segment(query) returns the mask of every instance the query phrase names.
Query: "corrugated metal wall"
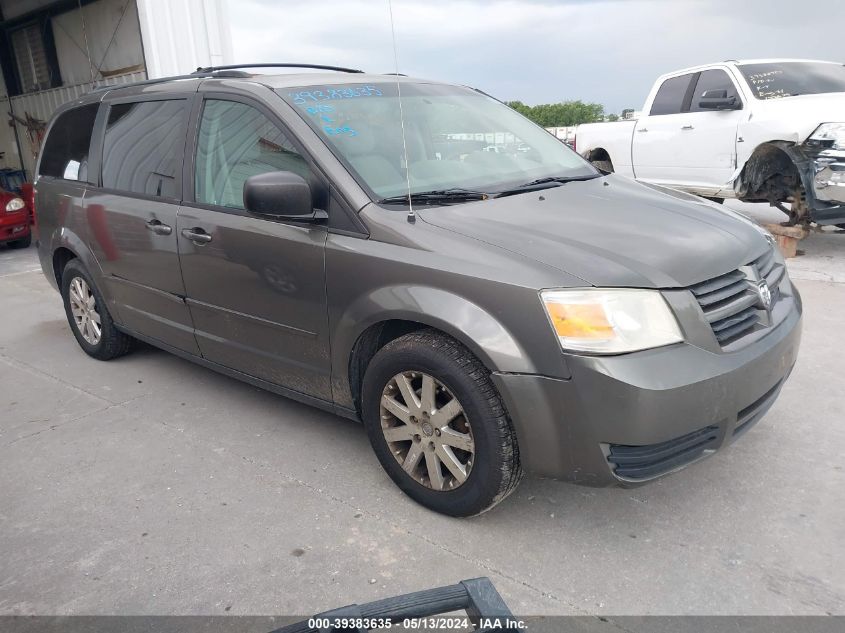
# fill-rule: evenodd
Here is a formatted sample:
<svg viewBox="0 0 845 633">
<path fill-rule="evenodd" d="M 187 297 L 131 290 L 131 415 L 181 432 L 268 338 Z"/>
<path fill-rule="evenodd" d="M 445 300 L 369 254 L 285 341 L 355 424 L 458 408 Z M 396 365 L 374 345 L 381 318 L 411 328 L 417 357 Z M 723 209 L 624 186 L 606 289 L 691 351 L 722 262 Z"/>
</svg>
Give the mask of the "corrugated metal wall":
<svg viewBox="0 0 845 633">
<path fill-rule="evenodd" d="M 144 67 L 141 37 L 134 0 L 99 0 L 82 7 L 54 16 L 51 20 L 60 74 L 63 84 L 77 84 L 113 74 L 134 72 Z"/>
<path fill-rule="evenodd" d="M 27 113 L 31 116 L 48 122 L 56 108 L 91 91 L 94 85 L 90 82 L 69 86 L 65 86 L 48 90 L 18 96 L 11 98 L 11 108 L 8 99 L 3 99 L 0 103 L 4 109 L 3 112 L 12 112 L 19 117 L 26 118 Z M 26 129 L 21 124 L 16 124 L 23 154 L 23 160 L 28 177 L 32 177 L 35 160 L 28 138 Z M 143 70 L 103 79 L 96 82 L 96 86 L 125 84 L 146 79 L 146 74 Z"/>
</svg>

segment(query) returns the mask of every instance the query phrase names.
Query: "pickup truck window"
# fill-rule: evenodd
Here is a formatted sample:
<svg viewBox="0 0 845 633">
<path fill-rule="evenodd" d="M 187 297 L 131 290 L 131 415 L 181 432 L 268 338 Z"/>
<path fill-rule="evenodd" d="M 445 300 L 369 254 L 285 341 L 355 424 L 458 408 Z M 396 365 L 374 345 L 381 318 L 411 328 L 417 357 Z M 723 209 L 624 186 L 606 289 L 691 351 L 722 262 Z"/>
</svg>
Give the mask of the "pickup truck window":
<svg viewBox="0 0 845 633">
<path fill-rule="evenodd" d="M 657 115 L 676 114 L 682 112 L 684 99 L 688 89 L 692 75 L 686 74 L 681 76 L 670 78 L 664 81 L 656 94 L 649 114 L 652 116 Z"/>
<path fill-rule="evenodd" d="M 741 99 L 733 82 L 725 71 L 718 69 L 712 69 L 701 72 L 695 88 L 692 101 L 690 105 L 690 112 L 713 112 L 712 109 L 699 108 L 699 102 L 705 91 L 713 90 L 725 90 L 728 97 L 735 97 L 739 103 Z"/>
<path fill-rule="evenodd" d="M 396 82 L 333 84 L 280 89 L 279 93 L 303 118 L 375 200 L 407 194 L 409 181 L 412 194 L 460 187 L 495 194 L 524 183 L 550 177 L 573 178 L 596 176 L 593 167 L 558 139 L 500 102 L 477 91 L 456 86 L 411 82 L 401 83 L 402 112 L 404 116 L 404 143 L 400 118 L 399 93 Z"/>
<path fill-rule="evenodd" d="M 755 97 L 762 100 L 774 99 L 800 95 L 845 92 L 845 66 L 836 63 L 814 62 L 779 62 L 775 63 L 742 64 L 738 67 L 748 83 Z"/>
</svg>

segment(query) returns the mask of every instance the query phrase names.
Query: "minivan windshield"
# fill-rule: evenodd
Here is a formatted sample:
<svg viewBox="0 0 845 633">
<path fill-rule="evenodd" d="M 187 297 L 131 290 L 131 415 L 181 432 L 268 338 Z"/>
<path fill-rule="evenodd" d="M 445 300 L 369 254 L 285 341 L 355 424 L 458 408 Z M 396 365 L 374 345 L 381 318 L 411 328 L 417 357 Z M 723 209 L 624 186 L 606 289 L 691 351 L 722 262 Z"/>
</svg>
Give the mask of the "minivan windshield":
<svg viewBox="0 0 845 633">
<path fill-rule="evenodd" d="M 408 195 L 408 179 L 412 194 L 452 192 L 457 189 L 494 194 L 543 179 L 583 179 L 600 175 L 593 167 L 558 139 L 495 99 L 473 90 L 456 86 L 402 81 L 401 91 L 405 138 L 403 142 L 397 82 L 331 84 L 279 89 L 280 96 L 294 107 L 376 200 Z"/>
<path fill-rule="evenodd" d="M 814 62 L 777 62 L 775 63 L 763 63 L 741 64 L 738 67 L 750 86 L 755 97 L 764 100 L 803 95 L 841 92 L 845 92 L 845 66 L 836 63 Z"/>
</svg>

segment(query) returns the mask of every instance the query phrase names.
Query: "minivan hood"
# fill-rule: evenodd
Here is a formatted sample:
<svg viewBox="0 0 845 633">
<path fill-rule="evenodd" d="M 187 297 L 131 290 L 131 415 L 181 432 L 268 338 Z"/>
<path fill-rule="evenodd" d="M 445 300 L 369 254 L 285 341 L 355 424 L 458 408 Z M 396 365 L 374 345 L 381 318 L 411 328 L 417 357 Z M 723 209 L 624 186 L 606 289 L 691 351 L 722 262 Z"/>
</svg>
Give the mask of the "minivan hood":
<svg viewBox="0 0 845 633">
<path fill-rule="evenodd" d="M 587 181 L 575 181 L 549 189 L 483 201 L 417 210 L 425 222 L 510 251 L 573 275 L 593 286 L 665 288 L 685 287 L 736 269 L 762 255 L 769 246 L 762 233 L 748 219 L 690 195 L 612 175 Z"/>
</svg>

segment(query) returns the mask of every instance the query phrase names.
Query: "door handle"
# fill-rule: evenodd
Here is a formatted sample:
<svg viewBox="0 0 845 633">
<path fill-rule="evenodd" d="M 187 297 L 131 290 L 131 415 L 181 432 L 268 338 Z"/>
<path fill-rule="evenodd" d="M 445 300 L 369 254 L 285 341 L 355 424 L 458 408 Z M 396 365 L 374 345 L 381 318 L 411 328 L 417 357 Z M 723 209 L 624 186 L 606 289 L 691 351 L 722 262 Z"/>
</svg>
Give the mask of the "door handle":
<svg viewBox="0 0 845 633">
<path fill-rule="evenodd" d="M 692 130 L 695 128 L 691 125 L 686 125 L 680 128 L 683 130 Z"/>
<path fill-rule="evenodd" d="M 643 133 L 644 132 L 648 132 L 648 129 L 646 128 L 641 128 L 637 129 L 637 132 Z"/>
<path fill-rule="evenodd" d="M 189 229 L 183 229 L 181 232 L 182 236 L 198 244 L 206 244 L 212 241 L 212 235 L 205 232 L 202 228 L 196 227 Z"/>
<path fill-rule="evenodd" d="M 168 225 L 164 224 L 159 220 L 155 219 L 146 222 L 146 228 L 152 232 L 157 235 L 170 235 L 172 232 L 172 227 Z"/>
</svg>

